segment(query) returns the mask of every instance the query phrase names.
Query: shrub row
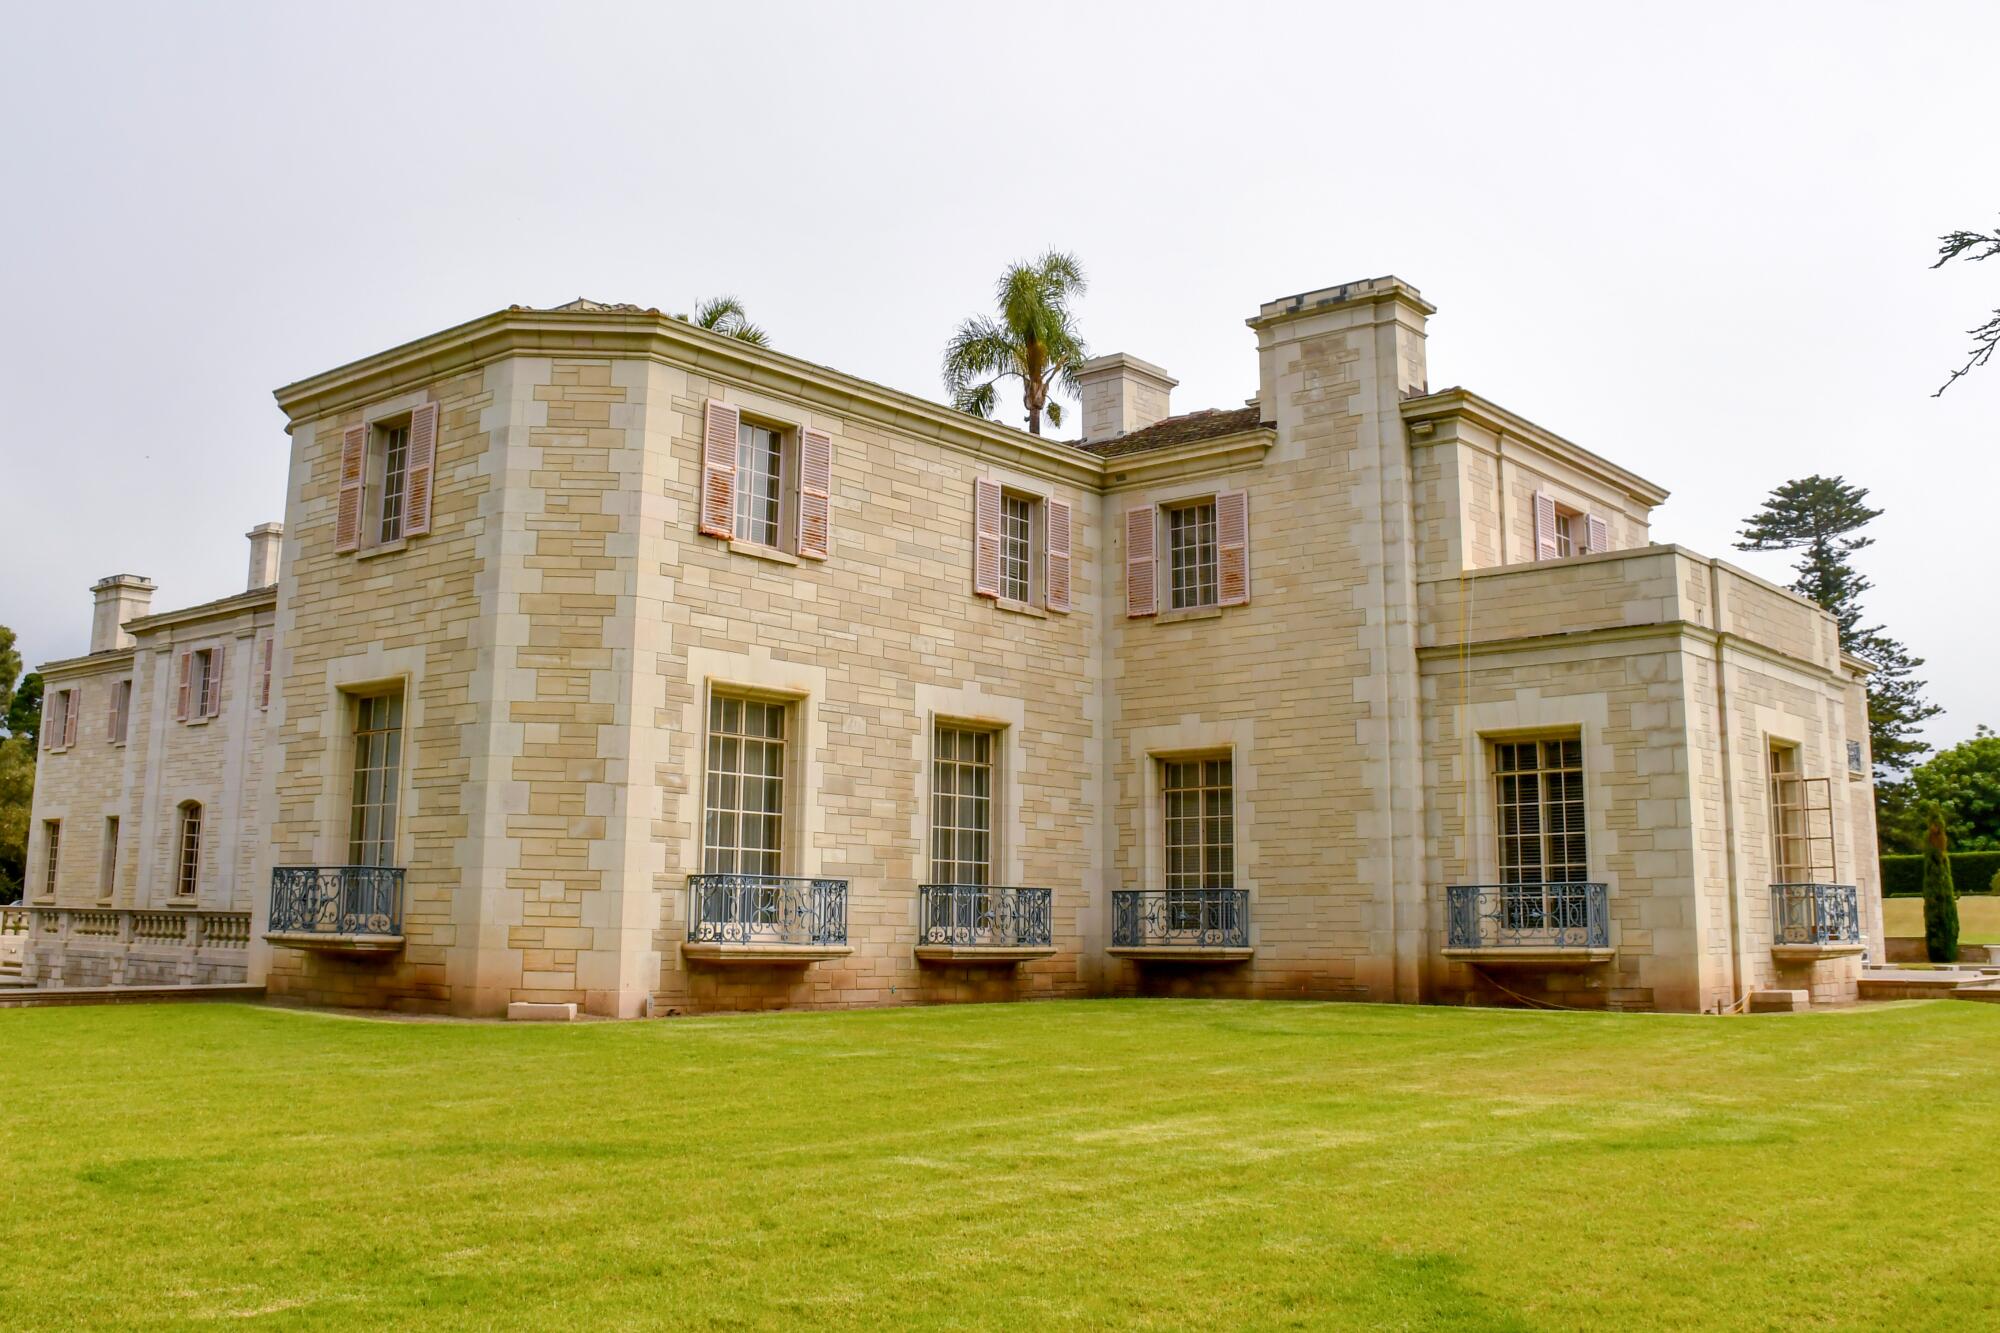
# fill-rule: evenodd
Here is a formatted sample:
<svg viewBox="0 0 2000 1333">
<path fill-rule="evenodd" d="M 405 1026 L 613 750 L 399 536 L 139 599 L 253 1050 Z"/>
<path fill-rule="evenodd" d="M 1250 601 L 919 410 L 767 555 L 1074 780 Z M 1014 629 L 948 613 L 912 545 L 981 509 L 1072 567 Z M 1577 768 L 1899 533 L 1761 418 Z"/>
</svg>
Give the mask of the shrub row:
<svg viewBox="0 0 2000 1333">
<path fill-rule="evenodd" d="M 2000 875 L 2000 851 L 1953 852 L 1949 855 L 1955 889 L 1960 895 L 1995 891 L 1995 877 Z M 1922 891 L 1922 856 L 1917 854 L 1894 854 L 1880 857 L 1882 890 L 1885 896 L 1920 896 Z"/>
</svg>

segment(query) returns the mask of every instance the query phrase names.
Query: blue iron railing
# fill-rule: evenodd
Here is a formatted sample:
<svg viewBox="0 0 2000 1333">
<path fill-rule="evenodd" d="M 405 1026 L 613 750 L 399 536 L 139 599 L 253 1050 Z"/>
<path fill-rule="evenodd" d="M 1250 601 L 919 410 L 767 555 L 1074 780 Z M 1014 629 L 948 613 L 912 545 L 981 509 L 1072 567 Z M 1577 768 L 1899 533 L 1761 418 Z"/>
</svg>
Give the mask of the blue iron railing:
<svg viewBox="0 0 2000 1333">
<path fill-rule="evenodd" d="M 269 930 L 273 933 L 329 936 L 401 936 L 401 916 L 405 870 L 400 867 L 370 866 L 281 866 L 272 868 Z"/>
<path fill-rule="evenodd" d="M 1778 945 L 1836 945 L 1861 943 L 1861 932 L 1857 889 L 1851 885 L 1804 883 L 1771 884 L 1773 927 L 1773 944 Z"/>
<path fill-rule="evenodd" d="M 1195 888 L 1154 890 L 1121 890 L 1112 892 L 1112 947 L 1138 948 L 1153 947 L 1249 948 L 1249 913 L 1248 890 L 1229 888 Z"/>
<path fill-rule="evenodd" d="M 1448 925 L 1447 942 L 1450 948 L 1608 949 L 1610 945 L 1607 885 L 1588 881 L 1490 885 L 1452 885 L 1447 888 Z"/>
<path fill-rule="evenodd" d="M 847 880 L 736 874 L 699 874 L 690 876 L 690 942 L 738 944 L 845 945 L 847 941 L 847 910 L 848 884 Z"/>
<path fill-rule="evenodd" d="M 1052 945 L 1052 890 L 1045 888 L 927 884 L 920 886 L 920 944 L 977 947 L 1044 947 Z"/>
</svg>

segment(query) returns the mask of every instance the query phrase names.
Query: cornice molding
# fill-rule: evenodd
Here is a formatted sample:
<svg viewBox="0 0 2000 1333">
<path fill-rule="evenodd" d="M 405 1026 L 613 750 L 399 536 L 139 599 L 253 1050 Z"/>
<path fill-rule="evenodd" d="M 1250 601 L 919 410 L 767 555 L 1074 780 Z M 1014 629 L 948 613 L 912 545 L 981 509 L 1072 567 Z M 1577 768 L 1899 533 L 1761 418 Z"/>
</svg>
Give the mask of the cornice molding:
<svg viewBox="0 0 2000 1333">
<path fill-rule="evenodd" d="M 1103 459 L 1107 474 L 1100 487 L 1109 494 L 1181 479 L 1214 474 L 1260 465 L 1278 440 L 1274 427 L 1260 426 L 1250 430 L 1186 444 Z"/>
<path fill-rule="evenodd" d="M 1404 399 L 1399 408 L 1406 424 L 1463 417 L 1474 422 L 1499 437 L 1510 436 L 1538 446 L 1571 466 L 1620 488 L 1633 498 L 1651 507 L 1664 503 L 1671 493 L 1661 486 L 1623 468 L 1521 416 L 1463 388 L 1452 388 Z M 1411 441 L 1413 447 L 1438 443 L 1434 438 Z M 1472 442 L 1460 439 L 1455 441 L 1478 449 Z"/>
</svg>

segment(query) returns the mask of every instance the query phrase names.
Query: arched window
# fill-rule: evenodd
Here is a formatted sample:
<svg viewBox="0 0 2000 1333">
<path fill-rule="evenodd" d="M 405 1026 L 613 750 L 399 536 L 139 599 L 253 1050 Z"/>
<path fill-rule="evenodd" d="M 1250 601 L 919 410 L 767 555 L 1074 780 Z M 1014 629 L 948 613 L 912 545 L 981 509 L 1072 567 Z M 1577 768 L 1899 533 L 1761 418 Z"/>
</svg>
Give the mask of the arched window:
<svg viewBox="0 0 2000 1333">
<path fill-rule="evenodd" d="M 201 844 L 203 813 L 201 804 L 194 801 L 182 802 L 179 808 L 178 850 L 175 889 L 176 896 L 190 898 L 196 895 L 201 857 Z"/>
</svg>

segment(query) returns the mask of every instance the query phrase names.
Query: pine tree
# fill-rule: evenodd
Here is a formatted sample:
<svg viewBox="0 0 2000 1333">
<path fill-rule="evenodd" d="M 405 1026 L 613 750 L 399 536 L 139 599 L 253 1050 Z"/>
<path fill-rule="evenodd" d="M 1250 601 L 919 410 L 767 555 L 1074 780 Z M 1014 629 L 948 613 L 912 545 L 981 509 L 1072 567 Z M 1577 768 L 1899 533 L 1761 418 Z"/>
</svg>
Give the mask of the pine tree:
<svg viewBox="0 0 2000 1333">
<path fill-rule="evenodd" d="M 1932 963 L 1953 963 L 1958 959 L 1959 922 L 1943 813 L 1934 803 L 1929 810 L 1925 840 L 1922 886 L 1927 954 Z"/>
<path fill-rule="evenodd" d="M 1924 681 L 1913 674 L 1924 663 L 1876 626 L 1863 626 L 1861 596 L 1874 585 L 1853 567 L 1852 556 L 1873 544 L 1872 538 L 1856 534 L 1883 512 L 1866 504 L 1868 490 L 1847 484 L 1843 478 L 1815 476 L 1787 482 L 1773 491 L 1756 514 L 1748 518 L 1735 546 L 1742 551 L 1801 551 L 1792 588 L 1825 608 L 1837 620 L 1842 650 L 1867 660 L 1878 668 L 1867 681 L 1871 746 L 1878 782 L 1906 772 L 1929 748 L 1916 736 L 1921 723 L 1942 710 L 1923 700 Z"/>
</svg>

